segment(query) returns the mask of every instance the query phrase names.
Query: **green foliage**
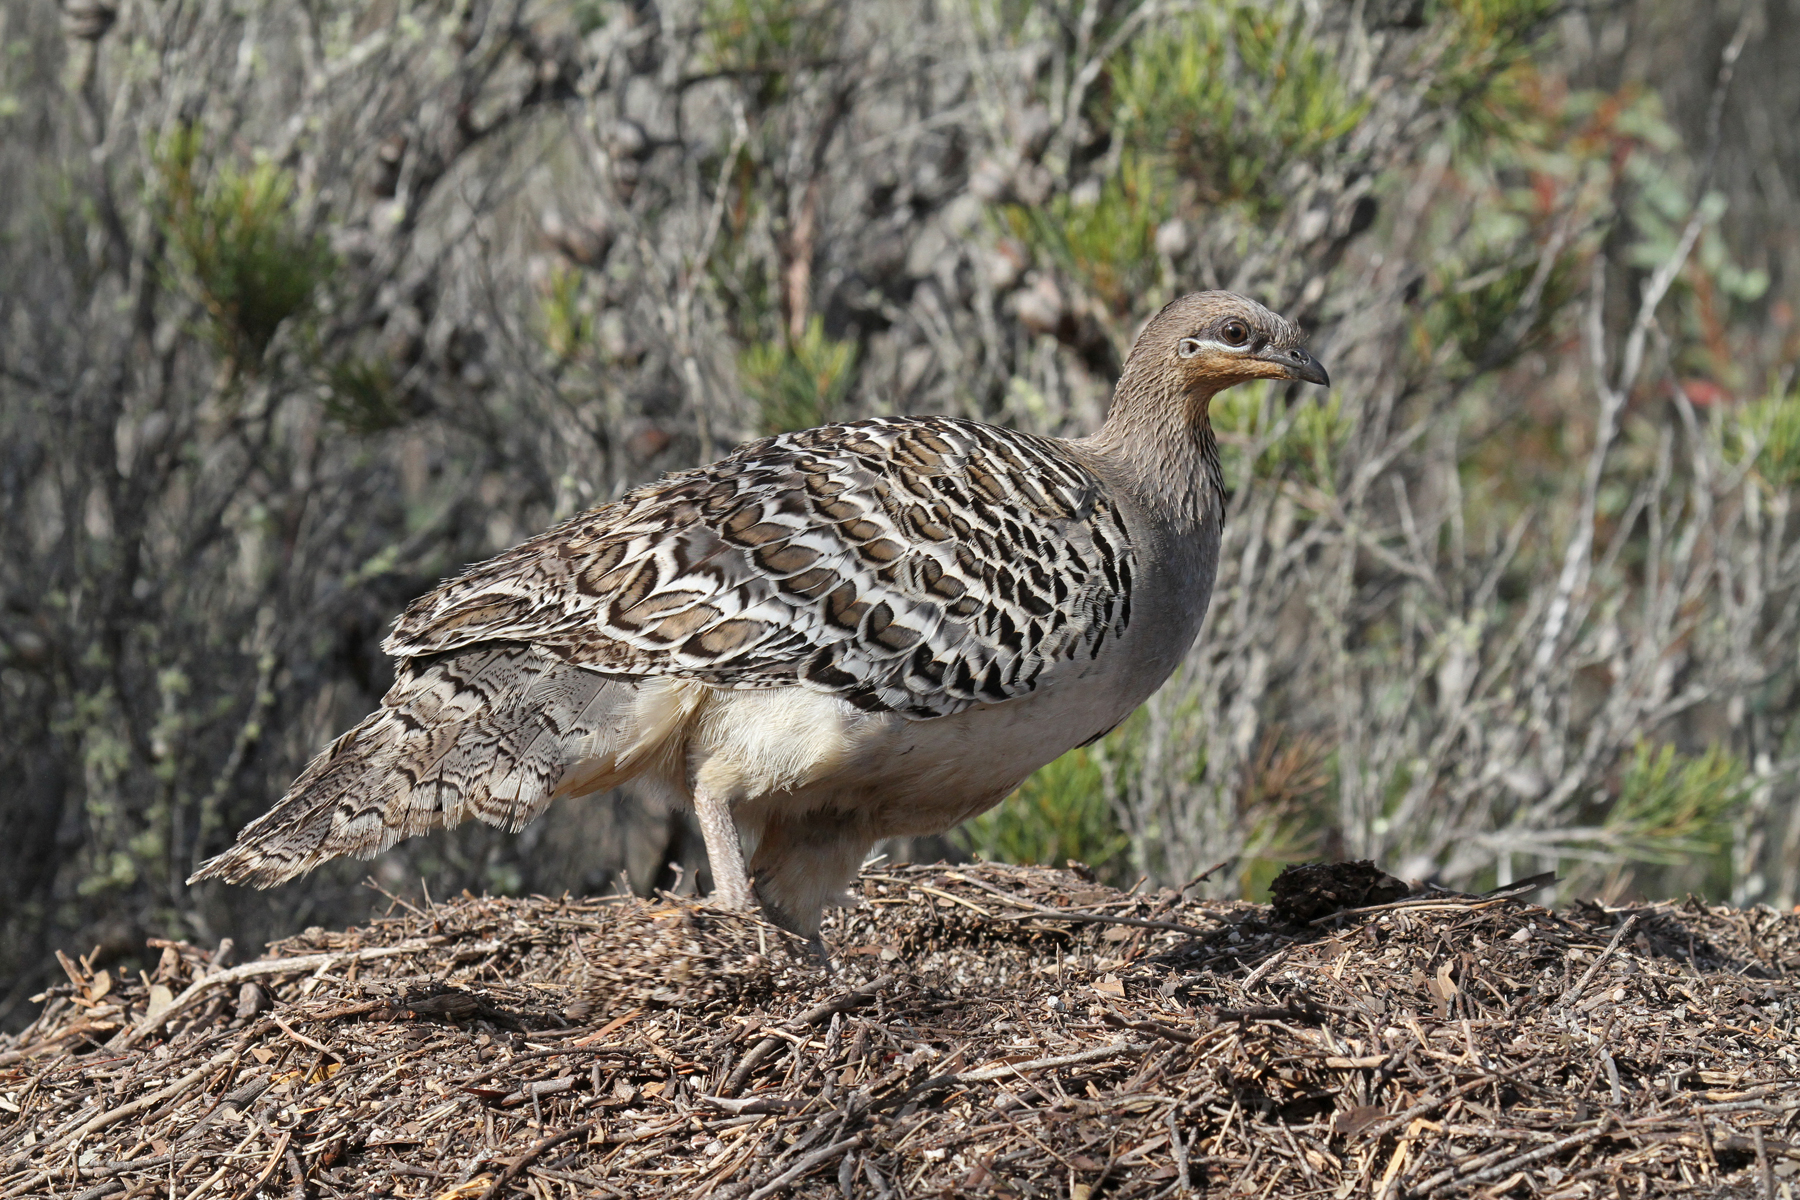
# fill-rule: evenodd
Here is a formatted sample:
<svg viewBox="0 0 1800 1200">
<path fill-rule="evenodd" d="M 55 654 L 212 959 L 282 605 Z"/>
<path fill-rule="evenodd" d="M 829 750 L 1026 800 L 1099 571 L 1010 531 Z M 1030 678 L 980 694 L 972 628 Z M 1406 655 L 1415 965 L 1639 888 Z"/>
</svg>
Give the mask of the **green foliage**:
<svg viewBox="0 0 1800 1200">
<path fill-rule="evenodd" d="M 8 86 L 16 81 L 17 66 L 30 52 L 32 43 L 22 38 L 15 38 L 0 41 L 0 59 L 5 59 L 4 84 L 0 84 L 0 121 L 8 120 L 21 114 L 25 107 L 17 91 Z"/>
<path fill-rule="evenodd" d="M 1031 244 L 1077 279 L 1119 319 L 1142 311 L 1146 297 L 1160 297 L 1155 231 L 1170 216 L 1230 206 L 1264 222 L 1278 216 L 1287 204 L 1278 179 L 1297 162 L 1317 161 L 1356 129 L 1369 110 L 1368 100 L 1353 96 L 1337 71 L 1332 54 L 1310 33 L 1301 6 L 1211 3 L 1157 24 L 1123 46 L 1108 76 L 1108 88 L 1096 90 L 1091 121 L 1107 129 L 1117 152 L 1096 193 L 1059 193 L 1043 205 L 1007 204 L 1001 216 L 1013 235 Z"/>
<path fill-rule="evenodd" d="M 1742 266 L 1732 255 L 1717 225 L 1728 203 L 1722 193 L 1710 192 L 1699 201 L 1699 212 L 1703 225 L 1687 263 L 1672 291 L 1680 322 L 1687 328 L 1677 360 L 1683 368 L 1720 378 L 1731 379 L 1736 365 L 1729 350 L 1719 344 L 1717 333 L 1733 306 L 1742 309 L 1761 299 L 1771 282 L 1765 269 Z M 1676 250 L 1695 207 L 1690 195 L 1691 184 L 1685 171 L 1673 170 L 1662 154 L 1638 153 L 1626 161 L 1622 174 L 1634 186 L 1625 212 L 1634 236 L 1625 255 L 1626 261 L 1647 274 L 1659 268 Z M 1663 144 L 1679 144 L 1679 138 L 1671 128 L 1662 137 Z M 1647 117 L 1667 129 L 1660 111 L 1652 111 Z"/>
<path fill-rule="evenodd" d="M 1304 14 L 1296 4 L 1265 6 L 1212 4 L 1191 12 L 1136 40 L 1112 78 L 1117 107 L 1114 133 L 1128 144 L 1165 157 L 1174 174 L 1191 185 L 1205 206 L 1243 202 L 1266 214 L 1281 209 L 1277 174 L 1297 160 L 1310 159 L 1355 129 L 1369 109 L 1366 101 L 1351 97 L 1326 50 L 1306 32 Z"/>
<path fill-rule="evenodd" d="M 1523 252 L 1488 266 L 1459 266 L 1439 272 L 1439 301 L 1428 310 L 1427 323 L 1433 345 L 1456 344 L 1466 362 L 1482 370 L 1494 370 L 1548 339 L 1555 319 L 1575 296 L 1580 285 L 1579 256 L 1570 251 L 1556 255 L 1541 279 L 1536 247 L 1524 238 Z"/>
<path fill-rule="evenodd" d="M 116 850 L 94 862 L 77 886 L 77 894 L 86 897 L 127 888 L 137 881 L 140 875 L 137 857 L 125 850 Z"/>
<path fill-rule="evenodd" d="M 1609 219 L 1616 201 L 1616 169 L 1645 137 L 1661 138 L 1668 133 L 1639 94 L 1626 91 L 1610 97 L 1585 92 L 1549 102 L 1528 93 L 1507 98 L 1509 117 L 1468 142 L 1456 161 L 1461 184 L 1472 200 L 1464 226 L 1443 229 L 1445 244 L 1435 259 L 1415 333 L 1415 350 L 1428 362 L 1447 350 L 1460 354 L 1464 373 L 1503 369 L 1527 351 L 1544 347 L 1557 334 L 1557 322 L 1583 286 L 1591 238 L 1570 236 L 1572 232 L 1596 229 Z M 1528 63 L 1507 77 L 1523 94 Z M 1484 111 L 1473 102 L 1457 110 L 1460 115 Z"/>
<path fill-rule="evenodd" d="M 1544 86 L 1522 61 L 1508 75 L 1522 99 L 1519 119 L 1496 126 L 1454 158 L 1458 187 L 1470 199 L 1460 223 L 1440 214 L 1441 243 L 1419 305 L 1410 355 L 1426 371 L 1450 370 L 1460 380 L 1507 367 L 1525 353 L 1558 354 L 1575 344 L 1574 318 L 1594 254 L 1604 247 L 1612 258 L 1647 276 L 1672 257 L 1694 210 L 1692 166 L 1655 93 L 1630 84 L 1615 91 L 1561 92 Z M 1720 201 L 1715 195 L 1701 202 L 1702 231 L 1657 318 L 1680 376 L 1748 390 L 1740 372 L 1744 357 L 1723 333 L 1746 318 L 1768 284 L 1766 274 L 1734 262 L 1714 224 Z M 1570 453 L 1580 453 L 1580 424 L 1553 405 L 1512 395 L 1502 407 L 1509 437 L 1469 440 L 1462 474 L 1481 498 L 1470 514 L 1503 526 L 1530 508 L 1566 493 Z M 1599 514 L 1616 518 L 1632 500 L 1632 477 L 1650 468 L 1656 453 L 1655 419 L 1642 414 L 1627 418 L 1626 440 L 1600 497 Z M 1724 415 L 1714 427 L 1740 445 L 1753 430 L 1739 422 L 1773 417 L 1773 410 Z M 1546 565 L 1530 561 L 1537 547 L 1529 541 L 1514 576 L 1522 588 Z M 1627 546 L 1621 560 L 1629 562 L 1640 547 Z"/>
<path fill-rule="evenodd" d="M 1239 894 L 1246 899 L 1266 897 L 1271 880 L 1286 866 L 1318 855 L 1320 836 L 1328 820 L 1322 809 L 1327 793 L 1335 789 L 1337 769 L 1335 748 L 1328 737 L 1291 733 L 1276 725 L 1267 730 L 1255 758 L 1248 764 L 1236 818 L 1247 834 L 1238 868 Z"/>
<path fill-rule="evenodd" d="M 219 168 L 209 180 L 201 178 L 201 134 L 197 127 L 187 125 L 152 148 L 163 192 L 163 216 L 169 237 L 209 318 L 209 330 L 218 349 L 240 368 L 255 369 L 280 325 L 306 307 L 335 264 L 323 238 L 300 231 L 292 214 L 295 186 L 292 175 L 263 160 L 244 171 L 230 165 Z"/>
<path fill-rule="evenodd" d="M 1751 448 L 1755 450 L 1755 469 L 1770 489 L 1785 489 L 1800 485 L 1800 392 L 1785 396 L 1774 394 L 1742 404 L 1723 424 L 1728 460 L 1740 463 Z"/>
<path fill-rule="evenodd" d="M 327 391 L 324 404 L 326 415 L 354 434 L 369 435 L 395 428 L 405 423 L 408 413 L 395 385 L 389 365 L 385 360 L 347 357 L 331 365 L 327 372 Z"/>
<path fill-rule="evenodd" d="M 1085 203 L 1061 193 L 1044 206 L 1008 205 L 1004 217 L 1015 236 L 1044 248 L 1057 263 L 1077 277 L 1118 316 L 1129 314 L 1156 280 L 1155 230 L 1168 214 L 1171 192 L 1164 168 L 1148 157 L 1127 153 L 1121 171 L 1102 186 L 1098 198 Z"/>
<path fill-rule="evenodd" d="M 488 892 L 493 895 L 515 897 L 522 895 L 524 891 L 524 882 L 522 872 L 516 863 L 495 859 L 491 859 L 483 865 L 483 872 Z"/>
<path fill-rule="evenodd" d="M 578 32 L 584 37 L 605 25 L 610 17 L 607 0 L 573 0 L 570 9 L 570 16 Z"/>
<path fill-rule="evenodd" d="M 1694 202 L 1693 164 L 1681 155 L 1681 137 L 1664 114 L 1654 95 L 1647 95 L 1620 115 L 1619 131 L 1635 139 L 1634 152 L 1624 159 L 1619 171 L 1626 199 L 1619 214 L 1631 235 L 1621 258 L 1648 276 L 1675 255 L 1696 211 L 1702 226 L 1681 272 L 1677 275 L 1659 323 L 1672 334 L 1671 352 L 1679 374 L 1721 381 L 1728 387 L 1748 390 L 1755 384 L 1741 375 L 1741 348 L 1732 346 L 1725 330 L 1746 320 L 1760 320 L 1756 306 L 1771 285 L 1767 270 L 1743 264 L 1733 255 L 1718 225 L 1728 205 L 1724 195 L 1711 191 Z"/>
<path fill-rule="evenodd" d="M 1106 791 L 1103 767 L 1092 747 L 1074 748 L 1035 773 L 1006 802 L 960 825 L 955 835 L 968 851 L 984 859 L 1021 864 L 1061 865 L 1071 858 L 1088 864 L 1103 874 L 1116 876 L 1123 867 L 1123 853 L 1130 842 L 1119 827 Z"/>
<path fill-rule="evenodd" d="M 1671 744 L 1656 749 L 1640 739 L 1622 777 L 1617 798 L 1606 818 L 1605 829 L 1643 861 L 1674 864 L 1695 853 L 1717 852 L 1731 843 L 1733 818 L 1746 797 L 1746 772 L 1743 762 L 1717 744 L 1698 756 L 1681 756 Z"/>
<path fill-rule="evenodd" d="M 546 346 L 559 361 L 568 362 L 593 342 L 594 328 L 593 318 L 583 299 L 583 272 L 569 264 L 558 264 L 552 268 L 540 303 L 540 314 Z"/>
<path fill-rule="evenodd" d="M 1303 396 L 1292 410 L 1285 413 L 1276 406 L 1277 388 L 1266 381 L 1253 382 L 1231 388 L 1213 397 L 1210 419 L 1221 444 L 1221 463 L 1228 488 L 1235 489 L 1247 483 L 1250 474 L 1260 478 L 1290 477 L 1328 492 L 1333 489 L 1337 452 L 1351 431 L 1352 420 L 1335 391 L 1323 397 Z M 1253 463 L 1246 461 L 1249 452 L 1261 445 Z"/>
<path fill-rule="evenodd" d="M 746 391 L 757 402 L 763 431 L 770 434 L 825 424 L 853 381 L 856 352 L 855 341 L 834 339 L 824 332 L 822 320 L 815 315 L 808 323 L 803 336 L 795 342 L 771 341 L 751 344 L 739 356 L 740 375 Z"/>
<path fill-rule="evenodd" d="M 1430 362 L 1449 350 L 1461 356 L 1461 374 L 1495 371 L 1554 341 L 1585 284 L 1586 267 L 1601 232 L 1618 220 L 1621 198 L 1632 204 L 1631 227 L 1657 244 L 1657 263 L 1674 247 L 1687 211 L 1686 188 L 1669 175 L 1669 152 L 1679 147 L 1679 138 L 1663 119 L 1652 94 L 1633 89 L 1546 94 L 1528 62 L 1511 60 L 1503 77 L 1480 76 L 1491 86 L 1456 110 L 1460 118 L 1476 120 L 1481 137 L 1461 125 L 1451 132 L 1463 142 L 1455 161 L 1460 185 L 1471 200 L 1463 226 L 1443 228 L 1445 244 L 1435 260 L 1414 335 L 1419 359 Z M 1491 67 L 1492 39 L 1506 40 L 1512 54 L 1530 41 L 1525 28 L 1497 33 L 1491 20 L 1474 20 L 1475 6 L 1464 4 L 1455 10 L 1482 28 L 1481 46 L 1468 51 Z M 1665 194 L 1654 212 L 1638 216 L 1646 187 Z M 1498 6 L 1529 26 L 1535 19 L 1530 4 Z M 1682 215 L 1673 229 L 1659 211 L 1667 203 L 1679 207 Z M 1642 244 L 1633 241 L 1627 254 L 1635 260 Z M 1481 118 L 1503 109 L 1505 120 Z"/>
<path fill-rule="evenodd" d="M 1237 385 L 1213 396 L 1210 408 L 1210 421 L 1216 433 L 1228 436 L 1234 440 L 1247 440 L 1257 436 L 1268 423 L 1267 408 L 1272 398 L 1271 390 L 1267 382 L 1261 380 Z"/>
<path fill-rule="evenodd" d="M 752 89 L 758 108 L 774 105 L 788 93 L 793 71 L 825 57 L 834 35 L 838 6 L 803 3 L 799 0 L 705 0 L 704 15 L 708 69 L 719 73 L 753 78 Z"/>
<path fill-rule="evenodd" d="M 1556 0 L 1435 0 L 1427 18 L 1445 31 L 1436 56 L 1434 77 L 1426 90 L 1426 102 L 1454 112 L 1454 131 L 1466 145 L 1488 136 L 1516 137 L 1517 125 L 1530 115 L 1529 56 L 1536 39 L 1560 7 Z"/>
</svg>

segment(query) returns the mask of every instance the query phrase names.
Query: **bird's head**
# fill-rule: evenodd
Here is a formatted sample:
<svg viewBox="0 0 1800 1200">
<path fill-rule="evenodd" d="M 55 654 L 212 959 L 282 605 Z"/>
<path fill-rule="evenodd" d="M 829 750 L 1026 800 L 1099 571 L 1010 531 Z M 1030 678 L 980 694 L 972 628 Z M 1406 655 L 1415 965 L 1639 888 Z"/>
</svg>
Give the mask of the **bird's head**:
<svg viewBox="0 0 1800 1200">
<path fill-rule="evenodd" d="M 1230 292 L 1212 291 L 1187 294 L 1166 306 L 1142 331 L 1126 365 L 1127 376 L 1136 368 L 1179 381 L 1187 393 L 1208 396 L 1238 383 L 1261 378 L 1294 380 L 1330 386 L 1325 368 L 1303 348 L 1301 332 L 1290 322 L 1256 302 Z"/>
</svg>

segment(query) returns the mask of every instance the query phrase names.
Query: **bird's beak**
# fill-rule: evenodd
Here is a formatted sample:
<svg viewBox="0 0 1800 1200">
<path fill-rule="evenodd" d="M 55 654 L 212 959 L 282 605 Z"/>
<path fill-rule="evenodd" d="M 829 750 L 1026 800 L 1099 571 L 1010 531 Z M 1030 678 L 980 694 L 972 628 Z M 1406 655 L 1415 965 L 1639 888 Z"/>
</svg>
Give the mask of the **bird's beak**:
<svg viewBox="0 0 1800 1200">
<path fill-rule="evenodd" d="M 1329 387 L 1330 383 L 1329 375 L 1323 365 L 1302 348 L 1279 349 L 1269 345 L 1255 355 L 1255 357 L 1280 367 L 1288 378 Z"/>
</svg>

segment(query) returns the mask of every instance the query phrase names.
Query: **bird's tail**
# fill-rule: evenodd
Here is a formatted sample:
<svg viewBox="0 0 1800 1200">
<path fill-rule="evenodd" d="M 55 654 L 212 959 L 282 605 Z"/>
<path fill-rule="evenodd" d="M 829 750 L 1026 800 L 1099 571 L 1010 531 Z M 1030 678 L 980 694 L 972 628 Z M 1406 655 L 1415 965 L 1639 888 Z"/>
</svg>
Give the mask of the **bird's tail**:
<svg viewBox="0 0 1800 1200">
<path fill-rule="evenodd" d="M 264 887 L 283 882 L 340 855 L 371 858 L 405 838 L 474 818 L 516 831 L 544 810 L 568 775 L 580 774 L 584 792 L 619 781 L 627 773 L 606 768 L 628 736 L 635 685 L 572 666 L 522 644 L 486 644 L 439 658 L 406 663 L 381 708 L 318 755 L 275 807 L 244 829 L 233 847 L 201 865 L 189 882 L 212 878 Z"/>
</svg>

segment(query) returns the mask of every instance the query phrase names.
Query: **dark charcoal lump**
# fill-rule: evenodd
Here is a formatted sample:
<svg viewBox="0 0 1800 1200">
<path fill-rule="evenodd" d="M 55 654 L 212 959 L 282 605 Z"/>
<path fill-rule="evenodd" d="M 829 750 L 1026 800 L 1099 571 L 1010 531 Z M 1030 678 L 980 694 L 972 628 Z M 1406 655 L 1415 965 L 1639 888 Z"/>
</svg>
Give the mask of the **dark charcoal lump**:
<svg viewBox="0 0 1800 1200">
<path fill-rule="evenodd" d="M 1353 862 L 1297 864 L 1285 868 L 1271 883 L 1271 902 L 1276 917 L 1293 924 L 1302 924 L 1340 910 L 1392 902 L 1408 895 L 1412 889 L 1404 882 L 1380 870 L 1371 860 Z"/>
</svg>

